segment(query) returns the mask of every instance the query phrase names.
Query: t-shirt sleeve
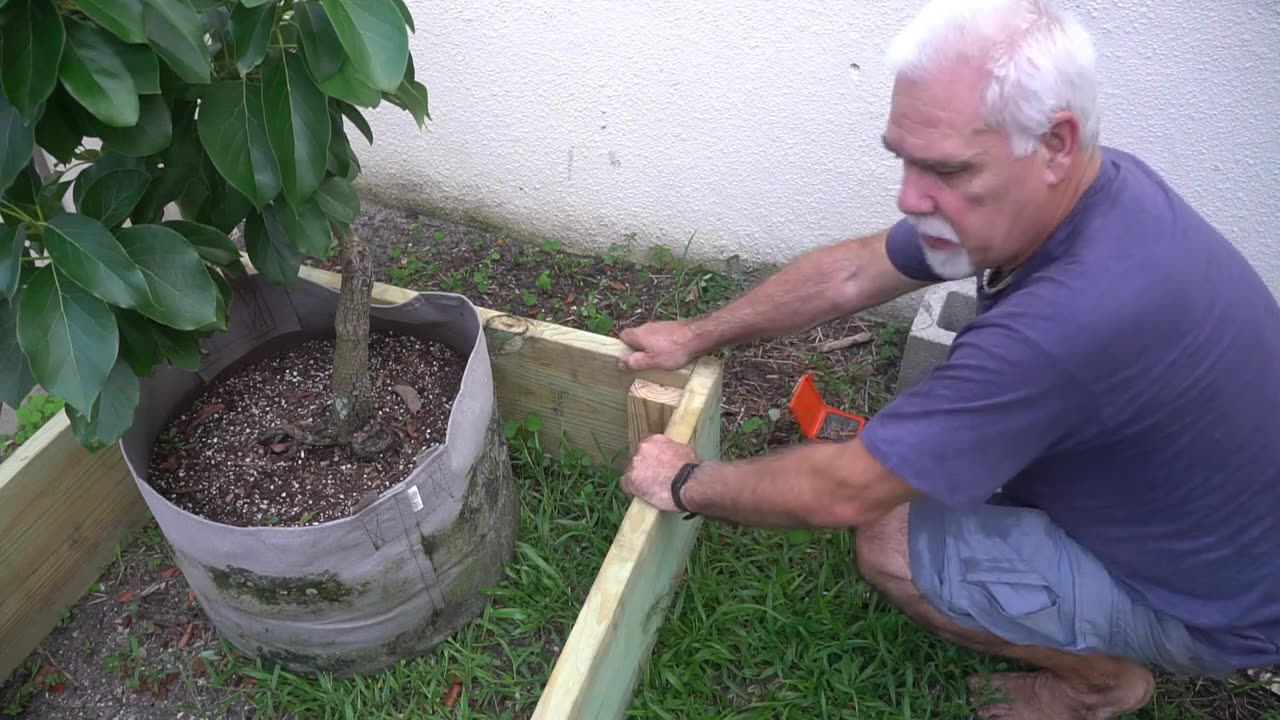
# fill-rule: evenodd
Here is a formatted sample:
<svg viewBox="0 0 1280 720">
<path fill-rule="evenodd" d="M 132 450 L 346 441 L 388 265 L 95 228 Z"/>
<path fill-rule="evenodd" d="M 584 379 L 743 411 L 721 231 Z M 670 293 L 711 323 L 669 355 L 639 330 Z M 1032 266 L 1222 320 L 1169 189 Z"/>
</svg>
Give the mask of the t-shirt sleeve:
<svg viewBox="0 0 1280 720">
<path fill-rule="evenodd" d="M 886 249 L 890 262 L 898 271 L 908 278 L 924 282 L 938 282 L 942 280 L 927 263 L 915 227 L 904 217 L 890 228 L 886 243 Z"/>
<path fill-rule="evenodd" d="M 1079 427 L 1087 427 L 1090 397 L 1071 374 L 1037 343 L 1015 329 L 998 325 L 980 325 L 967 328 L 953 342 L 951 354 L 919 384 L 900 395 L 869 421 L 860 438 L 873 457 L 915 489 L 949 507 L 960 508 L 979 505 L 1039 457 L 1059 449 Z"/>
</svg>

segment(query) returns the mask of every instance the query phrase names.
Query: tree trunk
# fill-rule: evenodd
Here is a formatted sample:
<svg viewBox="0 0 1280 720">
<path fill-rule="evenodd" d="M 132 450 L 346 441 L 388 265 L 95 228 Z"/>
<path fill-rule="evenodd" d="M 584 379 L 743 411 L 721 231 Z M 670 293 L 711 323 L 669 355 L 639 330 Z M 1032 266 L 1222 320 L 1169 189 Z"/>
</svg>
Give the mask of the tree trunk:
<svg viewBox="0 0 1280 720">
<path fill-rule="evenodd" d="M 361 429 L 373 414 L 372 390 L 368 367 L 370 331 L 370 311 L 373 283 L 372 261 L 368 246 L 354 231 L 341 232 L 340 253 L 342 280 L 335 321 L 336 342 L 332 381 L 333 399 L 332 412 L 336 439 L 340 444 L 350 446 L 355 432 Z"/>
</svg>

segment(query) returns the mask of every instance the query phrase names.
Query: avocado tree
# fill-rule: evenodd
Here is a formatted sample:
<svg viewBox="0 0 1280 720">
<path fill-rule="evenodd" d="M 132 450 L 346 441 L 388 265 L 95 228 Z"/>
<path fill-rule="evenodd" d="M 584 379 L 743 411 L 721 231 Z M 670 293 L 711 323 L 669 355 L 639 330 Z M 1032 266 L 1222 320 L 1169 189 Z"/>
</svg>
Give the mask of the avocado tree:
<svg viewBox="0 0 1280 720">
<path fill-rule="evenodd" d="M 361 170 L 345 128 L 348 121 L 372 144 L 374 136 L 361 112 L 387 102 L 412 114 L 420 129 L 428 117 L 426 88 L 416 79 L 407 41 L 414 22 L 402 0 L 0 0 L 0 358 L 0 401 L 15 407 L 36 383 L 63 401 L 79 442 L 93 449 L 116 441 L 132 422 L 139 398 L 139 380 L 166 362 L 191 370 L 199 368 L 201 339 L 226 329 L 234 292 L 228 280 L 243 272 L 239 250 L 228 235 L 243 224 L 244 247 L 255 269 L 274 284 L 292 286 L 305 257 L 327 258 L 339 253 L 343 280 L 337 315 L 331 413 L 309 426 L 276 429 L 309 442 L 343 443 L 366 455 L 385 447 L 388 434 L 368 431 L 372 403 L 367 370 L 372 271 L 369 249 L 351 229 L 360 209 L 352 183 Z M 55 159 L 50 173 L 37 172 L 36 148 Z"/>
</svg>

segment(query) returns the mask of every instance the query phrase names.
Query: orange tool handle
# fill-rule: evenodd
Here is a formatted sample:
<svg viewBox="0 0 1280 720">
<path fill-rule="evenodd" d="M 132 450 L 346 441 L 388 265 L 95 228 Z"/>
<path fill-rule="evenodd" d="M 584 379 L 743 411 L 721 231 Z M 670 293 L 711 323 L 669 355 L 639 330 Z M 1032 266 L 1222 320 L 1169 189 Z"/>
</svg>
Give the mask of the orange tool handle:
<svg viewBox="0 0 1280 720">
<path fill-rule="evenodd" d="M 845 431 L 838 434 L 852 437 L 861 433 L 866 423 L 866 418 L 845 412 L 829 406 L 823 400 L 811 374 L 805 374 L 797 384 L 790 401 L 789 408 L 803 435 L 812 440 L 822 440 L 833 439 L 830 432 L 824 434 L 824 430 L 840 426 L 857 428 L 851 432 Z"/>
</svg>

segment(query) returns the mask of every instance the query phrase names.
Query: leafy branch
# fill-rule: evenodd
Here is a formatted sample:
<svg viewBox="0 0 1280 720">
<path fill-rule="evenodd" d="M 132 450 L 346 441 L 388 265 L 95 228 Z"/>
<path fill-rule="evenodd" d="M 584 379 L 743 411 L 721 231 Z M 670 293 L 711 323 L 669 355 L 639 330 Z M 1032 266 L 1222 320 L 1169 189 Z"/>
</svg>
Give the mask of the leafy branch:
<svg viewBox="0 0 1280 720">
<path fill-rule="evenodd" d="M 271 282 L 291 287 L 306 256 L 325 259 L 348 237 L 360 205 L 352 184 L 361 168 L 346 131 L 349 122 L 372 144 L 374 137 L 362 112 L 388 102 L 409 112 L 421 128 L 428 116 L 426 88 L 416 81 L 407 43 L 414 22 L 402 0 L 0 0 L 0 355 L 18 360 L 0 367 L 0 401 L 15 407 L 36 383 L 62 401 L 81 444 L 95 448 L 115 441 L 130 426 L 138 401 L 138 381 L 165 363 L 193 370 L 199 365 L 201 340 L 226 329 L 241 255 L 227 234 L 243 224 L 247 253 L 258 271 Z M 33 160 L 37 148 L 55 160 L 54 172 L 42 178 Z M 177 208 L 182 220 L 166 219 L 166 208 Z"/>
</svg>

